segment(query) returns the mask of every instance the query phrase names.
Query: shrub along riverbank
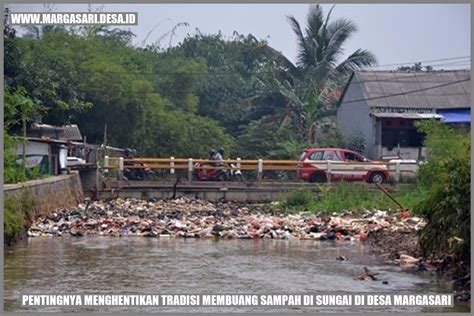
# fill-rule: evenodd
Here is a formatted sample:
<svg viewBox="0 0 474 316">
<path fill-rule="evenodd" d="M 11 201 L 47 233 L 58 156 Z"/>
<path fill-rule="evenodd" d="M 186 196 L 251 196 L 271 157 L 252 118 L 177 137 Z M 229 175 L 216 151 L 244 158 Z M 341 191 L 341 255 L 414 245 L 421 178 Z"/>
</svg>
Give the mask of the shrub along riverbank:
<svg viewBox="0 0 474 316">
<path fill-rule="evenodd" d="M 355 212 L 365 210 L 398 210 L 399 208 L 392 200 L 381 191 L 374 190 L 370 190 L 345 182 L 340 182 L 331 187 L 318 185 L 318 191 L 320 191 L 319 197 L 315 197 L 311 190 L 305 189 L 299 189 L 294 191 L 281 200 L 281 208 L 289 212 L 329 213 L 343 211 L 351 211 Z M 397 199 L 405 208 L 412 209 L 416 204 L 421 193 L 417 189 L 409 188 L 398 189 L 398 190 L 391 195 Z"/>
<path fill-rule="evenodd" d="M 4 243 L 8 246 L 13 244 L 26 236 L 26 232 L 30 225 L 33 219 L 34 201 L 31 195 L 25 193 L 19 198 L 4 196 Z"/>
</svg>

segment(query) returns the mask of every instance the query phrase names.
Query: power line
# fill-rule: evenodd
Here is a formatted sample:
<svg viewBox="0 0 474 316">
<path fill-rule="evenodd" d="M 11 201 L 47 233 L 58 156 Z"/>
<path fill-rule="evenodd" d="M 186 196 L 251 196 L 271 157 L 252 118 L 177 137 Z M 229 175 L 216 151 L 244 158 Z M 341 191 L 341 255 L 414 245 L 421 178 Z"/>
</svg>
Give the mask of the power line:
<svg viewBox="0 0 474 316">
<path fill-rule="evenodd" d="M 401 83 L 416 83 L 420 84 L 427 83 L 433 83 L 433 81 L 408 80 L 411 79 L 417 79 L 427 77 L 431 77 L 435 73 L 441 74 L 450 72 L 449 70 L 445 71 L 438 71 L 434 70 L 434 71 L 413 72 L 391 71 L 386 71 L 395 74 L 403 74 L 406 76 L 398 76 L 394 78 L 384 79 L 377 79 L 359 80 L 352 83 L 359 84 L 375 82 Z M 454 70 L 458 72 L 463 70 Z"/>
<path fill-rule="evenodd" d="M 392 97 L 397 96 L 405 95 L 418 92 L 425 91 L 438 88 L 455 84 L 463 82 L 469 81 L 472 79 L 470 78 L 466 79 L 465 79 L 447 83 L 435 86 L 424 88 L 409 91 L 405 92 L 392 94 L 378 97 L 374 97 L 361 99 L 352 100 L 341 102 L 341 104 L 344 103 L 353 103 L 357 102 L 374 100 Z"/>
<path fill-rule="evenodd" d="M 408 62 L 389 64 L 372 66 L 368 68 L 371 68 L 385 67 L 394 66 L 402 66 L 410 64 L 421 63 L 435 62 L 442 61 L 455 60 L 462 59 L 471 58 L 471 56 L 462 56 L 458 57 L 455 57 L 438 59 L 430 60 L 421 60 Z"/>
</svg>

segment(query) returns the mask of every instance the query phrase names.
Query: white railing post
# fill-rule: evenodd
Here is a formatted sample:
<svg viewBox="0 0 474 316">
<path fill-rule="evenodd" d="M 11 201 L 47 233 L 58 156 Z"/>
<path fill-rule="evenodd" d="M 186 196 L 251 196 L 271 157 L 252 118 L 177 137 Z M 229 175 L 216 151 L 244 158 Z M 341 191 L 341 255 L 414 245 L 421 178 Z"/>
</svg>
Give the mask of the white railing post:
<svg viewBox="0 0 474 316">
<path fill-rule="evenodd" d="M 107 154 L 104 158 L 104 168 L 108 168 L 109 164 L 109 157 Z"/>
<path fill-rule="evenodd" d="M 263 177 L 263 161 L 262 159 L 258 159 L 258 170 L 257 179 L 258 183 L 260 183 Z"/>
<path fill-rule="evenodd" d="M 170 174 L 175 174 L 175 170 L 174 168 L 175 164 L 174 159 L 175 159 L 174 157 L 170 157 Z"/>
<path fill-rule="evenodd" d="M 125 158 L 121 157 L 119 159 L 119 166 L 118 179 L 121 180 L 123 179 L 124 163 L 124 159 Z"/>
<path fill-rule="evenodd" d="M 399 183 L 400 179 L 400 161 L 397 161 L 396 163 L 395 178 L 395 183 Z"/>
<path fill-rule="evenodd" d="M 188 182 L 192 183 L 193 167 L 193 160 L 194 159 L 190 158 L 188 160 Z"/>
<path fill-rule="evenodd" d="M 331 183 L 332 169 L 331 161 L 329 159 L 327 162 L 327 173 L 326 177 L 327 179 L 327 183 L 329 184 Z"/>
<path fill-rule="evenodd" d="M 236 167 L 238 172 L 239 171 L 240 173 L 241 169 L 240 171 L 241 166 L 241 162 L 240 164 L 241 158 L 237 158 L 237 162 Z"/>
</svg>

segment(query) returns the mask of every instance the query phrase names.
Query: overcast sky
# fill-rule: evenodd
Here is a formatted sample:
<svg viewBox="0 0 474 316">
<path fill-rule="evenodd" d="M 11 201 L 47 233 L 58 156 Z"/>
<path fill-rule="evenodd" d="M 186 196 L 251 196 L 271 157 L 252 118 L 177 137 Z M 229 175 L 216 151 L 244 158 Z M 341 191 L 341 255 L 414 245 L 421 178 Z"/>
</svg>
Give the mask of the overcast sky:
<svg viewBox="0 0 474 316">
<path fill-rule="evenodd" d="M 471 53 L 471 40 L 470 4 L 337 4 L 332 14 L 333 18 L 343 17 L 352 19 L 360 30 L 348 41 L 345 47 L 346 55 L 358 48 L 368 49 L 375 54 L 380 65 L 393 64 L 467 56 Z M 176 45 L 188 34 L 195 34 L 196 27 L 203 33 L 216 33 L 221 30 L 224 35 L 231 36 L 235 30 L 241 34 L 251 34 L 260 39 L 266 39 L 271 46 L 285 54 L 290 60 L 295 60 L 297 52 L 295 38 L 286 19 L 287 14 L 295 16 L 300 22 L 304 22 L 308 11 L 309 4 L 133 4 L 107 4 L 102 6 L 101 12 L 119 11 L 138 12 L 138 26 L 128 27 L 137 35 L 133 43 L 140 45 L 149 32 L 159 23 L 158 27 L 148 37 L 147 43 L 153 43 L 169 31 L 179 22 L 188 22 L 190 27 L 180 27 L 172 41 L 172 45 Z M 469 59 L 457 59 L 448 61 L 433 62 L 428 63 L 446 69 L 470 68 Z M 44 11 L 44 5 L 24 4 L 9 5 L 13 12 Z M 59 12 L 80 11 L 88 11 L 88 5 L 55 5 L 54 10 Z M 169 46 L 170 37 L 165 37 L 160 44 L 165 47 Z M 324 4 L 325 13 L 332 5 Z M 394 67 L 382 67 L 380 69 L 389 69 Z M 101 6 L 94 5 L 95 10 Z"/>
</svg>

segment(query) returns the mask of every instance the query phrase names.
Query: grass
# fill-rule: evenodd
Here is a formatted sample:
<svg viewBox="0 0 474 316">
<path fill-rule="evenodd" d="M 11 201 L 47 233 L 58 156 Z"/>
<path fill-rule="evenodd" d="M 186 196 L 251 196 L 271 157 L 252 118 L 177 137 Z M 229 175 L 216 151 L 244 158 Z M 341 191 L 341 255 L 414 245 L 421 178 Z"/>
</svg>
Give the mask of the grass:
<svg viewBox="0 0 474 316">
<path fill-rule="evenodd" d="M 292 192 L 282 199 L 280 206 L 288 212 L 296 212 L 327 213 L 338 212 L 346 210 L 354 211 L 358 211 L 367 209 L 372 210 L 396 210 L 401 208 L 381 191 L 369 190 L 349 183 L 339 182 L 334 187 L 318 186 L 320 193 L 316 194 L 307 189 L 299 189 Z M 419 200 L 422 194 L 418 189 L 400 189 L 395 192 L 391 193 L 405 208 L 412 209 Z"/>
<path fill-rule="evenodd" d="M 30 194 L 24 193 L 19 199 L 12 197 L 5 197 L 4 204 L 4 240 L 5 244 L 10 245 L 20 238 L 25 231 L 31 219 L 32 213 L 33 211 L 34 201 Z"/>
</svg>

